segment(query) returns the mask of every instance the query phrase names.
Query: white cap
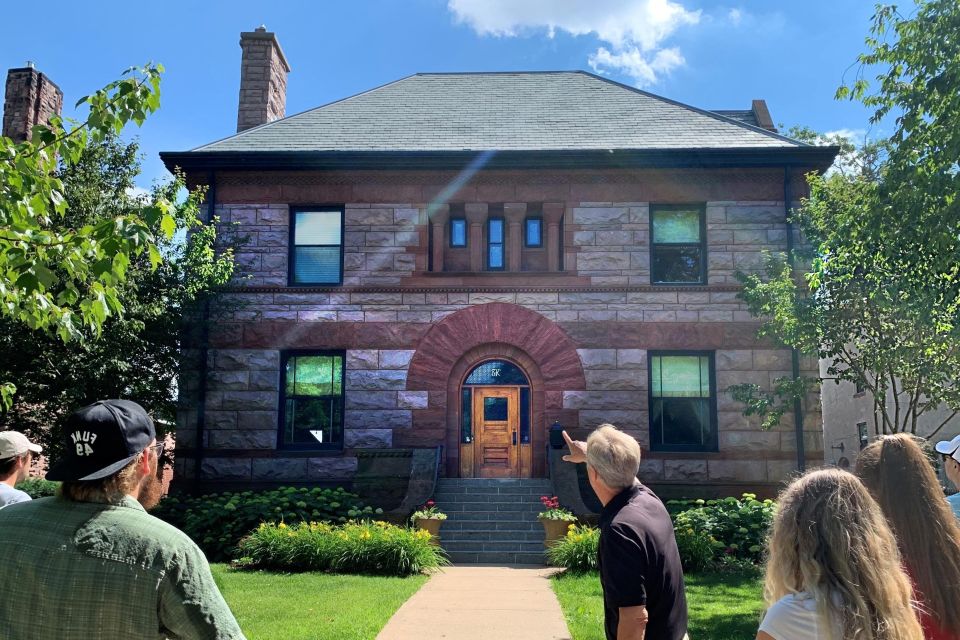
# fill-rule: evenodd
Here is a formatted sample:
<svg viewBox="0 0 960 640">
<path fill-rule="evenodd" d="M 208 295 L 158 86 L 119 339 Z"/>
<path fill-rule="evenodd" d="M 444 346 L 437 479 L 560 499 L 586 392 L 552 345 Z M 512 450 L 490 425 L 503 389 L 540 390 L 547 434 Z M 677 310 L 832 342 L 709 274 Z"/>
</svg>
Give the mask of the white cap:
<svg viewBox="0 0 960 640">
<path fill-rule="evenodd" d="M 0 459 L 5 459 L 23 455 L 28 451 L 35 453 L 40 453 L 43 449 L 38 445 L 31 443 L 25 435 L 19 432 L 13 431 L 0 431 Z"/>
<path fill-rule="evenodd" d="M 935 446 L 936 451 L 944 455 L 952 457 L 956 461 L 960 462 L 960 435 L 958 435 L 951 440 L 938 442 Z"/>
</svg>

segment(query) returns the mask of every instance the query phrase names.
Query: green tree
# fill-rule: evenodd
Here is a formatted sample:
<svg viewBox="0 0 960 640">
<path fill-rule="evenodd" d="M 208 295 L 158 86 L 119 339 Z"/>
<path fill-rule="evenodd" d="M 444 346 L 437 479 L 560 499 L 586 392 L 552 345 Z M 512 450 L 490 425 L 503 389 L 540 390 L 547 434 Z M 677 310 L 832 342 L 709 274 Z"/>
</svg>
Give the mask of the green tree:
<svg viewBox="0 0 960 640">
<path fill-rule="evenodd" d="M 103 398 L 128 397 L 142 403 L 161 425 L 173 423 L 180 347 L 192 325 L 183 321 L 218 286 L 228 282 L 233 267 L 232 251 L 214 252 L 215 226 L 201 224 L 198 214 L 204 192 L 196 191 L 178 199 L 184 184 L 179 177 L 156 188 L 149 197 L 132 195 L 140 169 L 136 143 L 124 144 L 112 135 L 87 145 L 73 163 L 65 164 L 57 174 L 67 208 L 58 221 L 69 228 L 95 227 L 105 221 L 136 215 L 149 200 L 171 202 L 168 212 L 174 222 L 174 233 L 166 235 L 159 219 L 147 227 L 161 259 L 155 264 L 147 252 L 135 253 L 126 269 L 126 279 L 114 284 L 117 306 L 124 311 L 110 315 L 97 327 L 78 327 L 76 338 L 66 342 L 47 331 L 35 329 L 13 318 L 0 318 L 0 379 L 15 380 L 18 388 L 10 408 L 2 417 L 3 426 L 26 432 L 52 449 L 58 444 L 49 437 L 49 428 L 75 407 Z"/>
<path fill-rule="evenodd" d="M 48 124 L 35 126 L 31 140 L 19 143 L 0 136 L 0 315 L 35 329 L 49 330 L 65 341 L 79 338 L 84 328 L 96 334 L 108 317 L 123 312 L 116 289 L 126 278 L 130 261 L 144 253 L 155 267 L 162 261 L 156 237 L 172 238 L 176 225 L 171 203 L 163 192 L 150 202 L 142 202 L 135 209 L 101 217 L 95 223 L 72 226 L 64 220 L 68 206 L 58 168 L 76 165 L 89 145 L 119 133 L 129 121 L 141 126 L 149 114 L 159 109 L 161 65 L 151 65 L 127 71 L 123 77 L 76 103 L 89 108 L 84 122 L 67 121 L 57 116 Z M 7 406 L 16 386 L 0 379 L 0 406 Z"/>
<path fill-rule="evenodd" d="M 751 311 L 764 318 L 763 333 L 826 362 L 826 379 L 855 381 L 875 397 L 875 430 L 879 433 L 916 431 L 919 417 L 943 405 L 951 411 L 936 431 L 960 410 L 960 322 L 960 99 L 960 5 L 953 0 L 920 0 L 909 18 L 888 6 L 879 6 L 853 83 L 838 90 L 837 98 L 858 100 L 873 110 L 873 123 L 892 116 L 895 129 L 889 140 L 861 149 L 845 148 L 848 170 L 809 176 L 811 194 L 790 217 L 806 240 L 806 254 L 798 253 L 792 263 L 783 256 L 770 256 L 765 277 L 741 275 L 743 296 Z M 766 427 L 776 423 L 791 400 L 816 381 L 784 379 L 769 393 L 747 384 L 731 387 L 734 397 L 748 404 L 745 412 L 763 414 Z M 865 77 L 872 68 L 878 71 L 873 82 Z"/>
</svg>

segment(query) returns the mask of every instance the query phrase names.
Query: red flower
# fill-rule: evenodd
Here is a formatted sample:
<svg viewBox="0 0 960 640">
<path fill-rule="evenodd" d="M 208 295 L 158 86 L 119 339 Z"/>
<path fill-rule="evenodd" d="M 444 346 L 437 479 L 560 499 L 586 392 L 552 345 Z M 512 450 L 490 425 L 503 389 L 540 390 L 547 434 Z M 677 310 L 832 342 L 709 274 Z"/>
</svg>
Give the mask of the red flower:
<svg viewBox="0 0 960 640">
<path fill-rule="evenodd" d="M 431 499 L 425 503 L 425 506 L 429 507 L 433 507 L 435 505 L 435 501 Z"/>
</svg>

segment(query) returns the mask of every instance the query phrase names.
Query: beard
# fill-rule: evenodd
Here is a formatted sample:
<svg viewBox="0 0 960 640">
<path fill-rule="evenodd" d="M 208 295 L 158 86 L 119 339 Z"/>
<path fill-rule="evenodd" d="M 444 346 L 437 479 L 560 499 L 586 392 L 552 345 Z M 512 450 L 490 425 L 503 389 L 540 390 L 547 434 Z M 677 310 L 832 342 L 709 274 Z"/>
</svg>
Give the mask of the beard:
<svg viewBox="0 0 960 640">
<path fill-rule="evenodd" d="M 143 481 L 141 485 L 139 494 L 138 501 L 144 509 L 149 510 L 156 506 L 160 501 L 162 497 L 162 483 L 160 479 L 160 475 L 162 468 L 159 469 L 155 460 L 151 467 L 151 472 Z"/>
</svg>

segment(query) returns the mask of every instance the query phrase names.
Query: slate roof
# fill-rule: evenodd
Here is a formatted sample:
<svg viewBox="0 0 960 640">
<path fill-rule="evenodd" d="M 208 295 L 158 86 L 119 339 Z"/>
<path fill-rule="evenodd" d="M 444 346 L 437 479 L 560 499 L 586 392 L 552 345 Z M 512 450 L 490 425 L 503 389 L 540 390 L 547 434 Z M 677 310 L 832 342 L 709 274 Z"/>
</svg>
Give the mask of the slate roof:
<svg viewBox="0 0 960 640">
<path fill-rule="evenodd" d="M 751 110 L 711 110 L 715 113 L 724 117 L 736 120 L 742 123 L 757 127 L 759 126 L 756 118 L 756 114 Z"/>
<path fill-rule="evenodd" d="M 442 152 L 476 150 L 521 151 L 567 151 L 704 149 L 711 150 L 739 149 L 770 150 L 796 149 L 810 146 L 763 129 L 739 119 L 692 107 L 582 71 L 564 72 L 438 73 L 416 74 L 363 93 L 269 123 L 194 149 L 190 156 L 210 152 Z"/>
</svg>

